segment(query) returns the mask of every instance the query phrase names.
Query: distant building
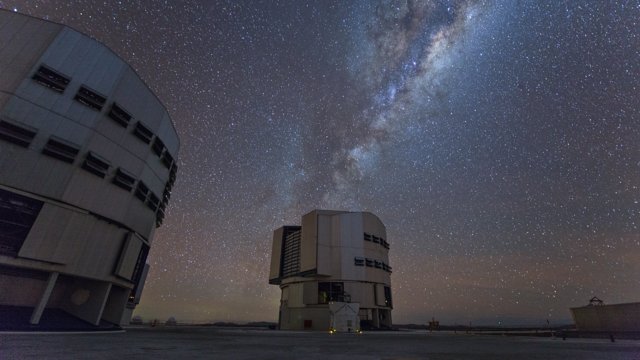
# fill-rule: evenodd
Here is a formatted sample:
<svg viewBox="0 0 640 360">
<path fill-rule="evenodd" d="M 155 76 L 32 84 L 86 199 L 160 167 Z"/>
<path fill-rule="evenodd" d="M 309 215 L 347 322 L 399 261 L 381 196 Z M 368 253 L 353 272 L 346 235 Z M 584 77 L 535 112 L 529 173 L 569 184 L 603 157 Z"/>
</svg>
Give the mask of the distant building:
<svg viewBox="0 0 640 360">
<path fill-rule="evenodd" d="M 363 328 L 390 328 L 392 324 L 391 312 L 392 304 L 390 275 L 392 270 L 388 260 L 389 245 L 385 227 L 378 217 L 368 212 L 354 212 L 315 210 L 303 216 L 301 226 L 284 226 L 274 231 L 269 283 L 279 285 L 282 291 L 278 326 L 282 329 L 301 329 L 328 330 L 334 321 L 330 304 L 334 303 L 359 304 L 351 309 L 358 309 L 357 318 Z"/>
<path fill-rule="evenodd" d="M 578 331 L 585 331 L 626 332 L 640 332 L 640 303 L 629 303 L 605 305 L 601 300 L 593 297 L 588 305 L 570 309 Z"/>
<path fill-rule="evenodd" d="M 116 324 L 128 323 L 134 307 L 139 301 L 148 268 L 145 264 L 155 229 L 161 225 L 177 171 L 175 160 L 179 146 L 177 133 L 165 108 L 129 65 L 103 44 L 66 26 L 4 10 L 0 10 L 0 179 L 0 306 L 31 309 L 30 324 L 38 324 L 45 309 L 58 309 L 95 325 L 104 320 Z"/>
</svg>

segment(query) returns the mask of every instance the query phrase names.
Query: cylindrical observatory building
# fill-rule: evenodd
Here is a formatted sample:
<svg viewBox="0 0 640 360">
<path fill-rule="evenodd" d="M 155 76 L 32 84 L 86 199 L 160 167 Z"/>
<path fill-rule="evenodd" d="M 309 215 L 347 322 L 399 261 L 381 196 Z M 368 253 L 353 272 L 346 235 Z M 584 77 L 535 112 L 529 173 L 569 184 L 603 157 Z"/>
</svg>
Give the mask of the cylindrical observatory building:
<svg viewBox="0 0 640 360">
<path fill-rule="evenodd" d="M 130 66 L 103 44 L 66 26 L 0 9 L 0 183 L 0 311 L 6 315 L 4 327 L 11 321 L 18 327 L 54 322 L 65 317 L 95 326 L 105 322 L 115 324 L 128 323 L 133 309 L 138 302 L 148 269 L 146 260 L 155 230 L 162 222 L 177 171 L 175 162 L 179 146 L 177 133 L 165 108 Z"/>
<path fill-rule="evenodd" d="M 322 210 L 315 210 L 303 216 L 301 226 L 285 226 L 274 230 L 269 283 L 279 285 L 282 291 L 279 314 L 279 329 L 294 329 L 325 330 L 338 328 L 336 320 L 339 316 L 345 320 L 344 331 L 374 328 L 390 328 L 392 324 L 391 314 L 392 304 L 390 275 L 392 270 L 388 260 L 389 245 L 385 226 L 377 216 L 367 212 L 353 212 Z M 348 316 L 348 311 L 354 312 L 353 322 Z"/>
</svg>

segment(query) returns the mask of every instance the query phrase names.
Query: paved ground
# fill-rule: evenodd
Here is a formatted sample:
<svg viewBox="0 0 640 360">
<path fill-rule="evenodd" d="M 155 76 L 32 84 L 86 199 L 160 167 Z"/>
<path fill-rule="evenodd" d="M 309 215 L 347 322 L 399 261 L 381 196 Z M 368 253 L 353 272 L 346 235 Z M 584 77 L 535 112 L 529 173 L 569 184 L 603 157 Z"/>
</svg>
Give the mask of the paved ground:
<svg viewBox="0 0 640 360">
<path fill-rule="evenodd" d="M 140 328 L 128 329 L 126 333 L 98 334 L 0 334 L 0 359 L 50 358 L 67 359 L 180 359 L 351 359 L 528 359 L 640 359 L 640 340 L 618 340 L 614 343 L 604 339 L 572 339 L 494 336 L 490 335 L 471 335 L 446 333 L 406 332 L 372 332 L 359 335 L 277 331 L 217 328 L 180 328 Z"/>
</svg>

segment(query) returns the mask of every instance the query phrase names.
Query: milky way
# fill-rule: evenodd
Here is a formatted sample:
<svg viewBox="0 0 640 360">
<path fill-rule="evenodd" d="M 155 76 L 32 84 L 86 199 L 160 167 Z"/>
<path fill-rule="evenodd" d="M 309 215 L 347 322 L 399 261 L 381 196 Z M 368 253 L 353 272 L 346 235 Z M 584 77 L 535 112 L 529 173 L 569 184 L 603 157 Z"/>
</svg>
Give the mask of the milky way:
<svg viewBox="0 0 640 360">
<path fill-rule="evenodd" d="M 181 139 L 178 178 L 164 225 L 158 229 L 149 259 L 151 270 L 137 314 L 146 318 L 175 316 L 178 320 L 277 320 L 279 288 L 267 284 L 272 230 L 284 224 L 296 224 L 303 213 L 315 208 L 372 211 L 387 225 L 394 296 L 394 322 L 425 322 L 433 316 L 446 323 L 569 323 L 569 307 L 583 305 L 594 295 L 609 303 L 640 301 L 640 99 L 640 1 L 524 1 L 334 2 L 268 1 L 264 2 L 158 1 L 0 1 L 1 7 L 67 24 L 105 43 L 129 62 L 169 109 Z"/>
</svg>

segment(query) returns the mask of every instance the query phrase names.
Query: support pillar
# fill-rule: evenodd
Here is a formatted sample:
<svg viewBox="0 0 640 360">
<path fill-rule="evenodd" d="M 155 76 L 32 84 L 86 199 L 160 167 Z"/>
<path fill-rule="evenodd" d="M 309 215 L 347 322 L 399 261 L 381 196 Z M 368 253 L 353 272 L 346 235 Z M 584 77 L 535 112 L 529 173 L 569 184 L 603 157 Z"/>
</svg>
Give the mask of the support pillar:
<svg viewBox="0 0 640 360">
<path fill-rule="evenodd" d="M 30 324 L 37 325 L 40 321 L 43 312 L 49 300 L 51 294 L 55 286 L 59 273 L 57 272 L 53 272 L 49 274 L 49 277 L 45 289 L 38 303 L 34 309 L 30 319 Z"/>
</svg>

